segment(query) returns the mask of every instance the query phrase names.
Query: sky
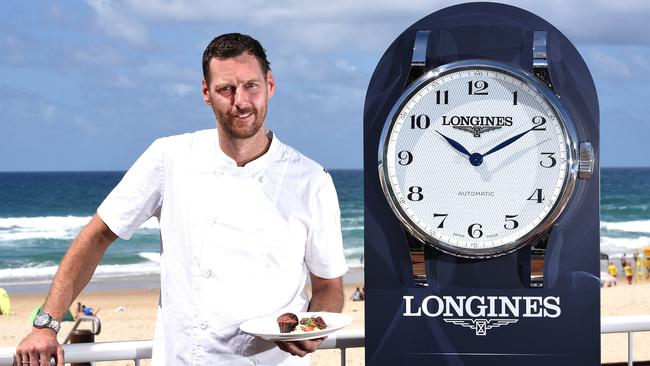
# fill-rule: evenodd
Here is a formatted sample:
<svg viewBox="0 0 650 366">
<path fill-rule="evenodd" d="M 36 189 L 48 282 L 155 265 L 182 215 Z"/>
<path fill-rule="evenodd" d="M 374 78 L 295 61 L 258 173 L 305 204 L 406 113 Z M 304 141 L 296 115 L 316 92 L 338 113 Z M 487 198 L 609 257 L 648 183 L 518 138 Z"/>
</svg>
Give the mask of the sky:
<svg viewBox="0 0 650 366">
<path fill-rule="evenodd" d="M 276 83 L 276 93 L 271 101 L 266 123 L 280 139 L 330 169 L 362 169 L 363 105 L 367 86 L 376 65 L 391 42 L 413 23 L 427 15 L 460 1 L 331 0 L 313 1 L 282 0 L 267 2 L 254 0 L 224 1 L 133 0 L 39 1 L 4 0 L 0 16 L 0 171 L 39 171 L 126 170 L 155 138 L 215 127 L 214 113 L 203 102 L 200 94 L 202 51 L 214 36 L 229 32 L 247 33 L 261 41 L 267 51 Z M 601 167 L 630 166 L 650 166 L 646 149 L 650 135 L 650 2 L 645 0 L 608 1 L 541 0 L 537 1 L 502 1 L 538 14 L 563 32 L 582 54 L 594 78 L 600 101 L 601 123 Z"/>
</svg>

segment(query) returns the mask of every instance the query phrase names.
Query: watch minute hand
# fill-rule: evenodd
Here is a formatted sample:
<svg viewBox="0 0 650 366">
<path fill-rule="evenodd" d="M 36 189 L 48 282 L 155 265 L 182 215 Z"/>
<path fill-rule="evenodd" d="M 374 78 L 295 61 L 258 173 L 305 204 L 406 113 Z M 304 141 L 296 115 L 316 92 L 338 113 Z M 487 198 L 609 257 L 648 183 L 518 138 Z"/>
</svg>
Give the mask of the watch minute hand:
<svg viewBox="0 0 650 366">
<path fill-rule="evenodd" d="M 536 128 L 538 126 L 535 126 L 530 129 L 526 131 L 512 137 L 506 140 L 494 147 L 483 155 L 483 157 L 484 157 L 501 149 L 511 144 L 522 137 L 529 132 Z"/>
<path fill-rule="evenodd" d="M 468 156 L 470 156 L 471 155 L 466 148 L 456 141 L 444 135 L 438 131 L 437 130 L 435 131 L 448 141 L 447 142 L 458 151 Z"/>
</svg>

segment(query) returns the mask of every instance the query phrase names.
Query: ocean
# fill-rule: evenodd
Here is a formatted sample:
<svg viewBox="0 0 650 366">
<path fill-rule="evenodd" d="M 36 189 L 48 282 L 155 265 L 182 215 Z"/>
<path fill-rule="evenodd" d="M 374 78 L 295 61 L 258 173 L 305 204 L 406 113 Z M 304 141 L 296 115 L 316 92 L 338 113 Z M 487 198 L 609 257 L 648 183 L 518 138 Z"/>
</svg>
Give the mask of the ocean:
<svg viewBox="0 0 650 366">
<path fill-rule="evenodd" d="M 121 179 L 125 172 L 32 172 L 6 173 L 0 172 L 0 287 L 25 283 L 43 283 L 51 280 L 69 244 L 89 220 L 105 197 Z M 153 218 L 144 223 L 129 241 L 119 239 L 110 246 L 95 273 L 94 278 L 112 278 L 130 276 L 144 276 L 159 273 L 159 257 L 160 239 L 157 219 Z M 341 209 L 341 220 L 345 256 L 350 267 L 362 267 L 363 249 L 363 176 L 361 170 L 335 170 L 330 172 L 336 185 Z"/>
<path fill-rule="evenodd" d="M 0 286 L 21 283 L 47 282 L 51 279 L 69 243 L 89 220 L 100 203 L 121 178 L 125 172 L 37 172 L 31 173 L 0 173 Z M 601 170 L 601 251 L 614 257 L 650 246 L 650 168 L 606 168 Z M 157 274 L 159 270 L 159 241 L 158 222 L 154 219 L 145 222 L 129 242 L 118 239 L 107 251 L 95 274 L 95 278 L 108 278 Z M 349 266 L 354 267 L 363 266 L 363 172 L 359 170 L 332 170 L 331 174 L 337 189 L 341 211 L 341 220 L 345 255 Z"/>
</svg>

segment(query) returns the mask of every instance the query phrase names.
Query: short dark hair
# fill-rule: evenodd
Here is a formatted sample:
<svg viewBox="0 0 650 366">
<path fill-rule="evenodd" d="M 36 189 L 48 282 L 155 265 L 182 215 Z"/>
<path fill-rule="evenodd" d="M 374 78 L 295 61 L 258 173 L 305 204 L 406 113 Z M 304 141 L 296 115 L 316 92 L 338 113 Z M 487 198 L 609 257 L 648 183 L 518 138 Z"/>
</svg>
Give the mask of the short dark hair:
<svg viewBox="0 0 650 366">
<path fill-rule="evenodd" d="M 209 63 L 212 58 L 221 59 L 221 60 L 238 56 L 246 52 L 256 57 L 265 77 L 270 69 L 270 63 L 267 59 L 265 51 L 261 44 L 255 39 L 250 36 L 238 33 L 228 33 L 216 37 L 212 40 L 203 53 L 202 66 L 204 79 L 209 82 Z"/>
</svg>

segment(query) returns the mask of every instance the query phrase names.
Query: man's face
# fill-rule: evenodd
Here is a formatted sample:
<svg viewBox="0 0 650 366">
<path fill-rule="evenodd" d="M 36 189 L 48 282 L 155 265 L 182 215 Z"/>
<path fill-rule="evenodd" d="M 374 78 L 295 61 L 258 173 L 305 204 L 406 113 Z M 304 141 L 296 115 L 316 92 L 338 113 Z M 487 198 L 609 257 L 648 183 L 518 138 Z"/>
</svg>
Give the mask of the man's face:
<svg viewBox="0 0 650 366">
<path fill-rule="evenodd" d="M 204 80 L 202 90 L 204 99 L 212 108 L 217 118 L 218 123 L 222 131 L 231 138 L 246 139 L 254 136 L 258 133 L 265 133 L 263 128 L 269 99 L 274 95 L 274 82 L 270 69 L 265 78 L 257 59 L 252 55 L 246 52 L 241 55 L 231 58 L 221 60 L 213 58 L 209 64 L 209 81 Z"/>
</svg>

